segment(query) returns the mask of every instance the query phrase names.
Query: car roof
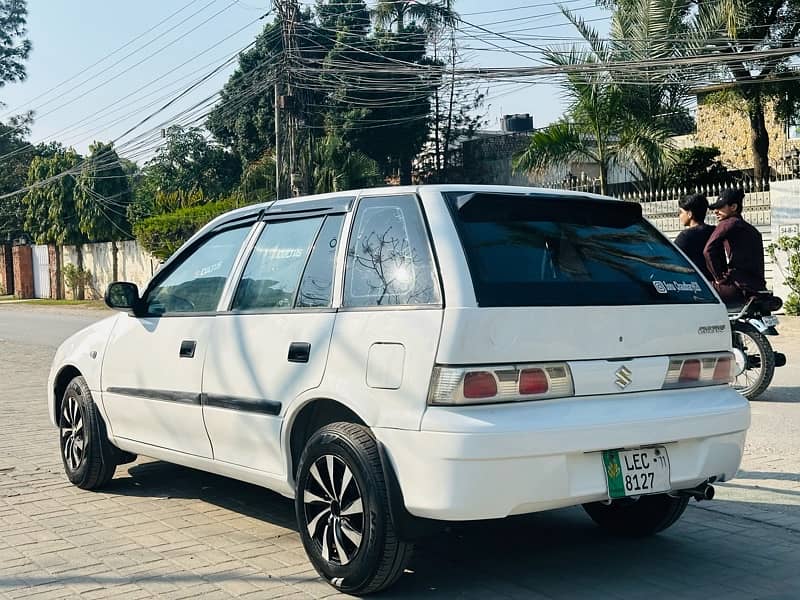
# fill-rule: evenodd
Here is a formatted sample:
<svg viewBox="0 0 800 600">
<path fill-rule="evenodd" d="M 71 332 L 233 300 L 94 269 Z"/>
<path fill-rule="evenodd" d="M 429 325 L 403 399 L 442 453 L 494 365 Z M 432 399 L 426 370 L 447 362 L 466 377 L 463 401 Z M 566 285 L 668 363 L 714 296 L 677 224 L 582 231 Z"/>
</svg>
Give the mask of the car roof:
<svg viewBox="0 0 800 600">
<path fill-rule="evenodd" d="M 613 198 L 592 193 L 567 190 L 521 186 L 500 185 L 452 184 L 388 186 L 370 188 L 364 188 L 331 193 L 279 199 L 279 200 L 250 205 L 223 214 L 212 222 L 214 228 L 226 223 L 262 213 L 300 211 L 324 206 L 326 201 L 356 199 L 361 196 L 395 195 L 404 193 L 439 192 L 466 192 L 536 194 L 551 196 L 592 198 L 608 200 L 618 200 Z"/>
</svg>

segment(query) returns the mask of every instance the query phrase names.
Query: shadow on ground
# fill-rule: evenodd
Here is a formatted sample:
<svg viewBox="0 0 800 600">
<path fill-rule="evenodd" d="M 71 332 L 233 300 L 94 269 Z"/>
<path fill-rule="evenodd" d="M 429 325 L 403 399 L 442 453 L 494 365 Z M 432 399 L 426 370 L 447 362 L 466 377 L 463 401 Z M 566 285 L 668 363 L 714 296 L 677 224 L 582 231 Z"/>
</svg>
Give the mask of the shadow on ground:
<svg viewBox="0 0 800 600">
<path fill-rule="evenodd" d="M 495 521 L 451 525 L 439 535 L 420 540 L 406 576 L 380 598 L 542 598 L 727 598 L 800 598 L 800 578 L 793 567 L 800 547 L 799 536 L 776 525 L 732 518 L 696 509 L 692 503 L 681 521 L 661 535 L 642 540 L 617 539 L 596 528 L 579 507 Z M 259 487 L 191 469 L 157 461 L 131 465 L 127 475 L 114 480 L 107 493 L 148 497 L 197 499 L 296 531 L 292 501 Z"/>
</svg>

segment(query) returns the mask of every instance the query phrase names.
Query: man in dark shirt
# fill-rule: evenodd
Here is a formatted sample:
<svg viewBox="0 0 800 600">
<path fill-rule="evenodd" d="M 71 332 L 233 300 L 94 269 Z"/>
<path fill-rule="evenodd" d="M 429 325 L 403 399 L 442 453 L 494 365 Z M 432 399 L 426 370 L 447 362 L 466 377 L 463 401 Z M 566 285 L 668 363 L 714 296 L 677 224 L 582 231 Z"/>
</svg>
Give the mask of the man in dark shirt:
<svg viewBox="0 0 800 600">
<path fill-rule="evenodd" d="M 717 201 L 709 206 L 717 215 L 718 223 L 704 250 L 707 267 L 712 276 L 714 285 L 725 304 L 740 304 L 757 292 L 765 289 L 763 239 L 757 229 L 742 219 L 744 192 L 739 189 L 726 189 L 721 192 Z"/>
<path fill-rule="evenodd" d="M 679 220 L 685 228 L 675 239 L 675 243 L 687 256 L 709 281 L 714 281 L 707 267 L 703 251 L 715 227 L 704 223 L 708 208 L 708 202 L 704 194 L 690 194 L 679 201 Z"/>
</svg>

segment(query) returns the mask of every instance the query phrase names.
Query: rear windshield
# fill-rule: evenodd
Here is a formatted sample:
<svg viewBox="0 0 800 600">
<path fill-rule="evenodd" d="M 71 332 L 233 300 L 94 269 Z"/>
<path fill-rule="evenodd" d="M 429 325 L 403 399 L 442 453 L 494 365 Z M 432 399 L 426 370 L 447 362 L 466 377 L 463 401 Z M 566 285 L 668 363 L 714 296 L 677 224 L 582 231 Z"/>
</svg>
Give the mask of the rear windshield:
<svg viewBox="0 0 800 600">
<path fill-rule="evenodd" d="M 581 306 L 715 303 L 716 299 L 703 279 L 680 253 L 648 223 L 642 218 L 640 204 L 580 197 L 449 192 L 444 194 L 453 215 L 467 257 L 478 305 L 490 307 L 532 306 Z"/>
</svg>

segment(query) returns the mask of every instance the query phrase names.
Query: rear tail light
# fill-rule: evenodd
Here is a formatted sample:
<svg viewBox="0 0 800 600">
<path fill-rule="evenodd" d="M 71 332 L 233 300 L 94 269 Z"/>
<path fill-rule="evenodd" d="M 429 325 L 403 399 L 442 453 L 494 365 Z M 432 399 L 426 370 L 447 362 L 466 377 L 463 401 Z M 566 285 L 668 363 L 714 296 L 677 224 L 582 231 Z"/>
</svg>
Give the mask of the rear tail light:
<svg viewBox="0 0 800 600">
<path fill-rule="evenodd" d="M 734 363 L 732 353 L 720 353 L 686 356 L 670 357 L 669 365 L 662 389 L 669 389 L 727 384 L 732 381 L 732 370 Z"/>
<path fill-rule="evenodd" d="M 470 399 L 481 399 L 493 397 L 497 395 L 497 382 L 494 375 L 487 371 L 467 372 L 464 378 L 463 391 L 464 397 Z"/>
<path fill-rule="evenodd" d="M 574 388 L 571 373 L 566 363 L 549 363 L 545 364 L 463 367 L 434 367 L 428 398 L 429 405 L 460 405 L 528 401 L 574 396 Z"/>
</svg>

